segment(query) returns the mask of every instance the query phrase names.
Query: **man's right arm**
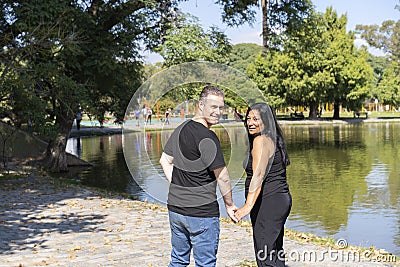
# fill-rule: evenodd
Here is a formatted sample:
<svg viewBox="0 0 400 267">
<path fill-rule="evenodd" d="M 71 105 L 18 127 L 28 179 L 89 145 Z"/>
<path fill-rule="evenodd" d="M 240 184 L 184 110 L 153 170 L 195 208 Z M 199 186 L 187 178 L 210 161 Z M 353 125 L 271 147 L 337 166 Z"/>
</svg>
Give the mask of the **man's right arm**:
<svg viewBox="0 0 400 267">
<path fill-rule="evenodd" d="M 160 163 L 162 167 L 162 168 L 167 180 L 170 182 L 172 181 L 173 162 L 173 157 L 163 152 L 160 159 Z"/>
<path fill-rule="evenodd" d="M 232 190 L 231 183 L 228 171 L 228 170 L 225 166 L 214 170 L 214 172 L 219 188 L 224 201 L 227 212 L 229 216 L 232 220 L 236 222 L 238 221 L 234 214 L 237 209 L 237 208 L 234 204 L 232 196 Z"/>
</svg>

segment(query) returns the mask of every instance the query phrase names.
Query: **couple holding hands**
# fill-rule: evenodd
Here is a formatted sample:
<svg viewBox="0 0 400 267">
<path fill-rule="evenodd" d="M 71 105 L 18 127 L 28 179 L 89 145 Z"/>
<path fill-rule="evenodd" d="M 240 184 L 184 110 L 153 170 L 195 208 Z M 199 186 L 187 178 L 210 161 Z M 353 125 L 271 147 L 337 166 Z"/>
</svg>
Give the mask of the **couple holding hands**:
<svg viewBox="0 0 400 267">
<path fill-rule="evenodd" d="M 218 183 L 227 213 L 233 221 L 237 222 L 249 214 L 252 224 L 255 255 L 258 266 L 285 266 L 283 254 L 283 247 L 284 225 L 291 209 L 292 201 L 288 185 L 286 181 L 286 166 L 290 164 L 281 128 L 278 124 L 275 116 L 269 105 L 262 103 L 252 105 L 247 111 L 244 123 L 248 134 L 249 146 L 248 154 L 244 165 L 247 176 L 245 183 L 245 204 L 239 208 L 234 205 L 229 174 L 223 156 L 219 140 L 210 127 L 218 123 L 224 107 L 224 92 L 216 86 L 209 86 L 204 87 L 200 95 L 196 116 L 177 127 L 165 145 L 160 162 L 166 177 L 170 183 L 167 203 L 171 233 L 171 239 L 172 249 L 169 267 L 186 266 L 190 264 L 190 255 L 192 248 L 196 267 L 216 266 L 220 227 L 219 220 L 219 207 L 216 194 L 216 187 Z"/>
</svg>

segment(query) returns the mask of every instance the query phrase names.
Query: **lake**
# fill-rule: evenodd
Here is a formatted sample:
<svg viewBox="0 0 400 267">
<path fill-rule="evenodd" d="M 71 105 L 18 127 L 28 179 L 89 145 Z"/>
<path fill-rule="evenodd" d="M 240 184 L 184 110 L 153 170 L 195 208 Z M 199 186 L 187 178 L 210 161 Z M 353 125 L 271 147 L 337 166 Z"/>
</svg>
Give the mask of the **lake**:
<svg viewBox="0 0 400 267">
<path fill-rule="evenodd" d="M 400 157 L 400 123 L 382 122 L 378 123 L 303 126 L 297 125 L 281 125 L 286 138 L 291 164 L 287 169 L 288 181 L 293 198 L 293 207 L 285 227 L 298 231 L 308 232 L 322 237 L 345 238 L 349 244 L 367 247 L 372 245 L 386 250 L 400 256 L 400 166 L 398 162 Z M 76 175 L 82 184 L 119 192 L 128 193 L 132 198 L 165 204 L 167 195 L 168 186 L 158 162 L 163 146 L 172 131 L 154 131 L 129 133 L 107 136 L 70 138 L 66 150 L 95 165 Z M 220 139 L 232 181 L 235 204 L 239 206 L 244 202 L 244 182 L 242 165 L 246 149 L 244 127 L 214 128 Z M 221 215 L 226 215 L 221 205 Z"/>
</svg>

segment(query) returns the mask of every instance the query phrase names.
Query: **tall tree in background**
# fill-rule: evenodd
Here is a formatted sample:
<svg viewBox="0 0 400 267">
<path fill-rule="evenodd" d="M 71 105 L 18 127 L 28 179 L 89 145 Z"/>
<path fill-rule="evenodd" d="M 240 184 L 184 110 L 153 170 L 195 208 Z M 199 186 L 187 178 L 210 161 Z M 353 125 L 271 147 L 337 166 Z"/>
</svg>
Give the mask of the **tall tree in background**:
<svg viewBox="0 0 400 267">
<path fill-rule="evenodd" d="M 257 57 L 261 54 L 262 50 L 262 46 L 252 43 L 239 43 L 241 44 L 236 44 L 232 46 L 232 49 L 229 56 L 229 60 L 228 65 L 245 73 L 247 68 L 249 64 L 253 63 Z"/>
<path fill-rule="evenodd" d="M 357 25 L 356 28 L 357 33 L 371 46 L 380 49 L 385 52 L 388 63 L 384 64 L 388 66 L 388 67 L 384 69 L 383 73 L 378 73 L 376 88 L 373 91 L 372 97 L 376 98 L 384 104 L 392 105 L 396 107 L 400 107 L 400 78 L 400 20 L 395 21 L 393 20 L 388 20 L 379 25 Z M 400 4 L 395 7 L 400 11 Z"/>
<path fill-rule="evenodd" d="M 375 93 L 374 97 L 378 98 L 380 102 L 387 105 L 391 105 L 397 108 L 400 107 L 400 83 L 399 66 L 396 62 L 392 61 L 390 65 L 387 67 L 383 73 L 382 78 L 378 84 L 374 92 Z"/>
<path fill-rule="evenodd" d="M 258 85 L 270 103 L 276 107 L 290 105 L 308 106 L 310 110 L 310 118 L 315 118 L 318 105 L 323 102 L 335 103 L 334 118 L 339 118 L 339 108 L 341 104 L 353 107 L 360 104 L 366 95 L 369 88 L 372 71 L 366 60 L 366 51 L 358 50 L 354 47 L 354 39 L 352 35 L 346 32 L 346 16 L 338 17 L 331 7 L 323 14 L 316 13 L 312 15 L 298 32 L 290 34 L 284 33 L 281 37 L 283 41 L 281 50 L 268 52 L 267 58 L 259 57 L 248 69 L 248 74 Z"/>
<path fill-rule="evenodd" d="M 307 17 L 312 9 L 312 2 L 309 0 L 261 0 L 262 25 L 263 51 L 264 55 L 270 48 L 278 48 L 281 44 L 281 40 L 278 38 L 283 31 L 292 32 L 297 30 L 302 23 L 303 19 Z M 255 21 L 256 9 L 259 8 L 260 0 L 240 0 L 236 1 L 226 0 L 217 0 L 216 3 L 221 5 L 223 10 L 222 17 L 224 22 L 231 26 L 236 26 L 246 22 L 252 23 Z"/>
<path fill-rule="evenodd" d="M 222 63 L 226 63 L 231 49 L 231 46 L 228 39 L 225 34 L 215 27 L 212 27 L 207 31 L 202 28 L 198 21 L 198 19 L 189 15 L 184 15 L 175 23 L 171 29 L 167 30 L 163 38 L 163 44 L 156 49 L 164 59 L 163 65 L 166 67 L 192 61 L 201 60 Z"/>
<path fill-rule="evenodd" d="M 327 101 L 334 104 L 334 112 L 333 119 L 339 119 L 340 105 L 346 104 L 350 105 L 349 108 L 353 109 L 360 104 L 360 100 L 366 97 L 372 83 L 373 71 L 367 62 L 367 51 L 359 50 L 354 46 L 354 34 L 346 32 L 347 17 L 344 15 L 338 16 L 336 11 L 329 7 L 324 14 L 324 22 L 326 30 L 322 37 L 327 46 L 323 63 L 325 67 L 329 69 L 334 80 L 327 93 Z"/>
<path fill-rule="evenodd" d="M 263 43 L 263 53 L 266 54 L 269 48 L 276 47 L 274 48 L 281 47 L 282 41 L 279 37 L 283 31 L 289 35 L 300 29 L 304 19 L 308 17 L 312 9 L 312 3 L 308 0 L 261 0 L 262 16 L 262 23 L 263 27 L 262 31 Z"/>
<path fill-rule="evenodd" d="M 329 41 L 321 39 L 327 30 L 324 23 L 324 14 L 313 12 L 299 30 L 288 35 L 284 38 L 283 49 L 283 53 L 291 59 L 292 63 L 286 67 L 284 73 L 286 73 L 285 83 L 287 87 L 286 99 L 289 104 L 297 106 L 309 106 L 309 118 L 313 119 L 317 118 L 318 110 L 318 106 L 325 101 L 329 86 L 334 82 L 330 70 L 323 65 Z"/>
<path fill-rule="evenodd" d="M 356 32 L 371 46 L 382 50 L 388 55 L 389 59 L 394 61 L 400 64 L 400 20 L 395 21 L 393 20 L 388 20 L 379 25 L 356 25 Z M 400 13 L 400 5 L 396 6 Z"/>
</svg>

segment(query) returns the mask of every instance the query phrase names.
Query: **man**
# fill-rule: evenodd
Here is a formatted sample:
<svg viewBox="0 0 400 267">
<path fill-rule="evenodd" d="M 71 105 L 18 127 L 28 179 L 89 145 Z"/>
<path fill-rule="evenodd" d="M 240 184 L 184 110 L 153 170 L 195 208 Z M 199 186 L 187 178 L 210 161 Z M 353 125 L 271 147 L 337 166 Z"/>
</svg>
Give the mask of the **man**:
<svg viewBox="0 0 400 267">
<path fill-rule="evenodd" d="M 147 117 L 147 109 L 146 105 L 143 105 L 142 109 L 142 113 L 144 122 L 144 125 L 146 125 Z"/>
<path fill-rule="evenodd" d="M 135 111 L 135 113 L 136 125 L 139 126 L 140 124 L 140 116 L 141 112 L 139 108 L 138 107 Z"/>
<path fill-rule="evenodd" d="M 77 130 L 80 130 L 80 126 L 82 119 L 82 111 L 80 107 L 78 111 L 79 112 L 77 112 L 75 117 L 76 119 L 76 124 Z"/>
<path fill-rule="evenodd" d="M 161 165 L 170 185 L 167 203 L 170 223 L 172 249 L 169 267 L 186 266 L 190 264 L 190 254 L 192 247 L 196 266 L 215 266 L 219 239 L 219 208 L 216 195 L 216 184 L 218 183 L 228 215 L 235 221 L 234 211 L 238 208 L 233 204 L 230 180 L 221 149 L 219 140 L 214 132 L 210 130 L 211 126 L 218 123 L 224 106 L 224 96 L 222 90 L 214 86 L 206 86 L 201 92 L 196 116 L 192 119 L 183 123 L 175 129 L 164 148 L 160 161 Z"/>
</svg>

